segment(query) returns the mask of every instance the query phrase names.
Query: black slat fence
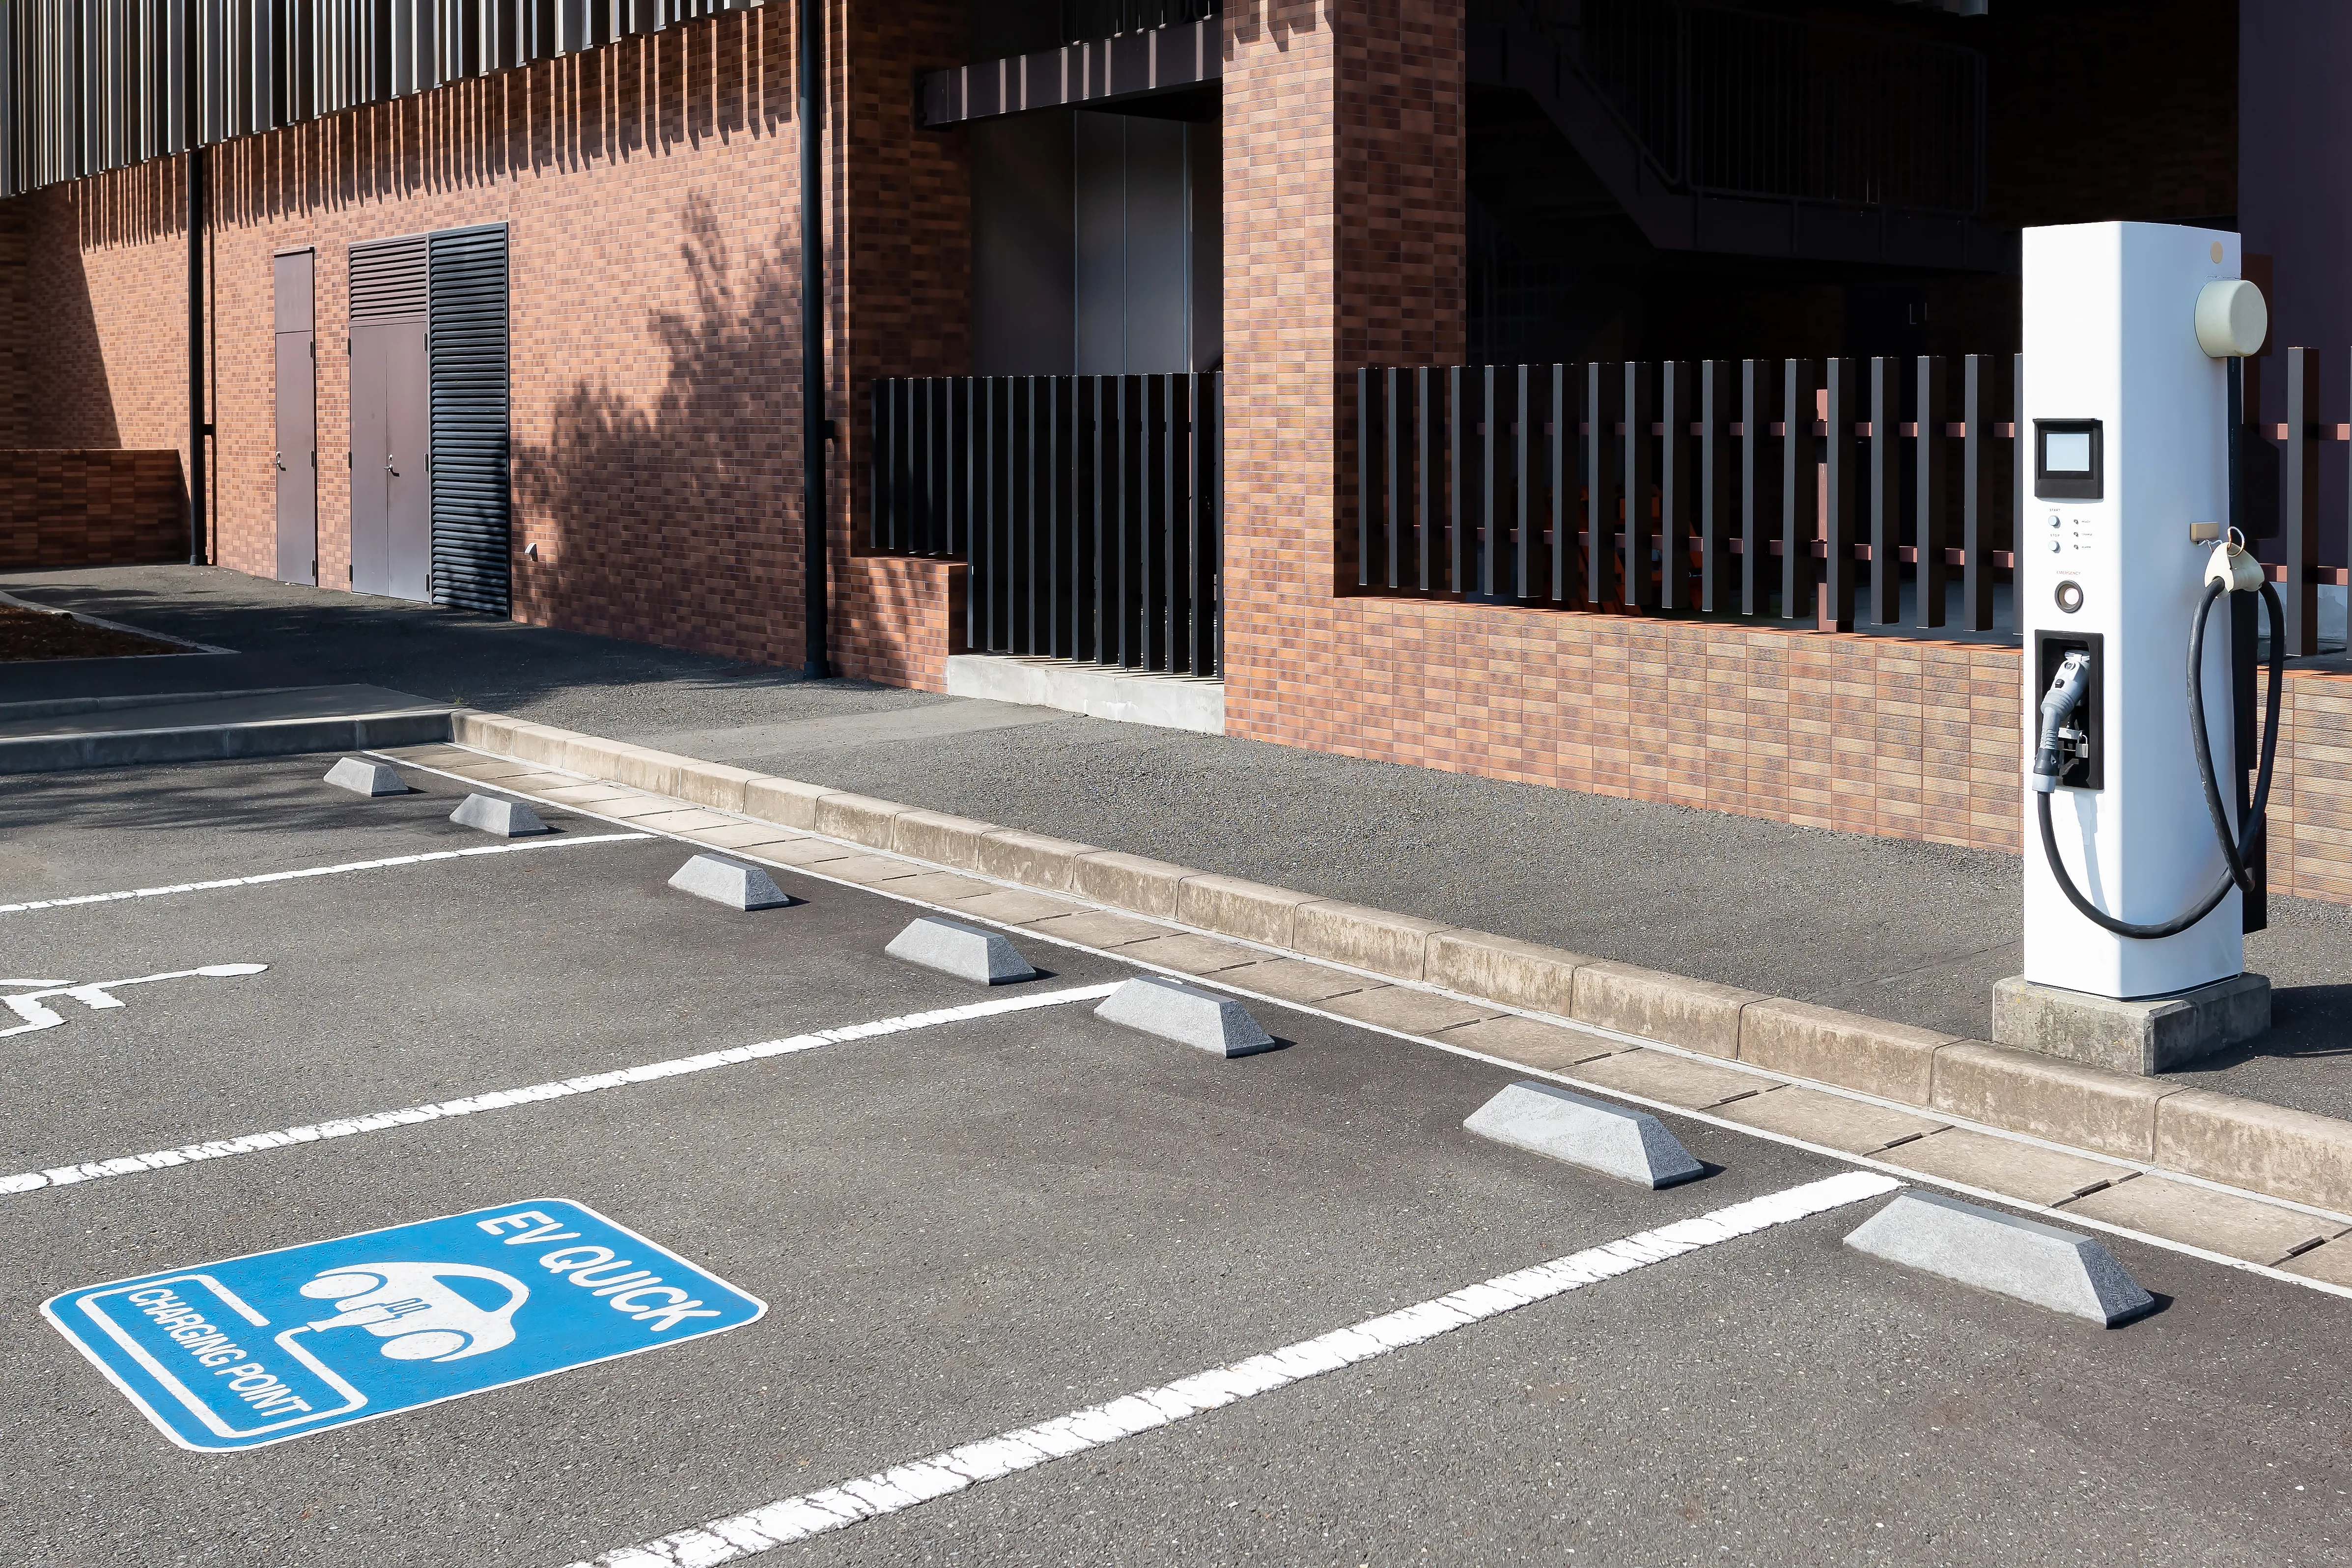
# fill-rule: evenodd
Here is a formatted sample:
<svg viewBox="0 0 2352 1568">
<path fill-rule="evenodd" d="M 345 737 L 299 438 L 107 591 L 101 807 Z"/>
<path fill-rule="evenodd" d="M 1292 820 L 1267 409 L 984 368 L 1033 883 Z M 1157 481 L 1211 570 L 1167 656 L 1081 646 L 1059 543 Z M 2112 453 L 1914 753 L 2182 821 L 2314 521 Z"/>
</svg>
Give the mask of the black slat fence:
<svg viewBox="0 0 2352 1568">
<path fill-rule="evenodd" d="M 1356 374 L 1356 579 L 1360 591 L 1646 614 L 1685 612 L 1811 620 L 1823 626 L 1903 626 L 1918 631 L 1995 629 L 1997 584 L 2013 570 L 2017 440 L 2011 395 L 2020 369 L 2016 356 L 1689 361 L 1366 368 Z"/>
<path fill-rule="evenodd" d="M 1050 657 L 1176 675 L 1212 677 L 1222 673 L 1222 495 L 1220 377 L 1213 373 L 1142 375 L 891 378 L 874 381 L 870 546 L 876 552 L 968 560 L 967 641 L 975 651 Z"/>
</svg>

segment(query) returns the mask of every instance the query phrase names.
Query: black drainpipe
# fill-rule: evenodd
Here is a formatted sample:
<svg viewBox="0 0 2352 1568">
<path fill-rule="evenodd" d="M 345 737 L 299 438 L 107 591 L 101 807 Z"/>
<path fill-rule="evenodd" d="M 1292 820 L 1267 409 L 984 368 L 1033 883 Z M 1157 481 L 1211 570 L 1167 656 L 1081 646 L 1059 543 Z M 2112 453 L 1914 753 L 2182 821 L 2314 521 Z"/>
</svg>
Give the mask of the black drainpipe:
<svg viewBox="0 0 2352 1568">
<path fill-rule="evenodd" d="M 205 158 L 203 148 L 192 148 L 186 155 L 187 303 L 189 407 L 188 518 L 190 564 L 205 564 L 206 560 L 206 438 L 211 429 L 205 419 L 204 272 L 205 190 Z"/>
<path fill-rule="evenodd" d="M 186 153 L 184 171 L 187 257 L 188 395 L 189 398 L 188 521 L 190 564 L 205 563 L 205 440 L 209 428 L 205 419 L 204 258 L 205 157 L 200 140 L 198 46 L 198 9 L 193 3 L 185 8 L 182 58 Z"/>
<path fill-rule="evenodd" d="M 801 140 L 801 244 L 803 312 L 803 549 L 805 643 L 803 679 L 825 679 L 831 674 L 827 650 L 827 442 L 832 422 L 826 416 L 822 187 L 820 63 L 823 47 L 822 0 L 799 0 L 798 108 Z"/>
</svg>

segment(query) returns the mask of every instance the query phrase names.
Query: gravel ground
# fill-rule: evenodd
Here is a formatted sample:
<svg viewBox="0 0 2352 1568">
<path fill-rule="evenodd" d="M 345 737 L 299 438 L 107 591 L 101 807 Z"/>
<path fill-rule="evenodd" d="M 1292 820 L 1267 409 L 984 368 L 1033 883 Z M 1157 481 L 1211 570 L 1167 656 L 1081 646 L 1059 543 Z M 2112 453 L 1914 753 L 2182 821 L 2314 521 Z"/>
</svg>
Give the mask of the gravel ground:
<svg viewBox="0 0 2352 1568">
<path fill-rule="evenodd" d="M 157 567 L 0 576 L 0 588 L 238 651 L 236 656 L 52 665 L 17 680 L 25 698 L 363 681 L 1118 848 L 1971 1037 L 1988 1034 L 1992 982 L 2019 969 L 2020 861 L 2010 856 L 1849 835 L 844 681 L 803 683 L 789 671 L 255 580 L 212 568 Z M 2206 1062 L 2180 1080 L 2336 1115 L 2352 1114 L 2352 907 L 2273 898 L 2271 930 L 2250 940 L 2248 963 L 2277 984 L 2276 1026 L 2252 1048 Z"/>
</svg>

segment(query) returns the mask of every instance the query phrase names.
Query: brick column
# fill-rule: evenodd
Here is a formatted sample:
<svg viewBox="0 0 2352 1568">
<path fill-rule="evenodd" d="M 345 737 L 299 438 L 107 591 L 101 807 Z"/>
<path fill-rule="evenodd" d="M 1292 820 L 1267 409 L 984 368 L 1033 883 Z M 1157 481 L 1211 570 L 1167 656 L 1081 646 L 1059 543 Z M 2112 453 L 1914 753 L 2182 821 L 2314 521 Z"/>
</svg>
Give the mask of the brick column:
<svg viewBox="0 0 2352 1568">
<path fill-rule="evenodd" d="M 943 690 L 946 657 L 961 647 L 963 564 L 866 554 L 872 432 L 870 383 L 877 377 L 970 374 L 970 179 L 964 131 L 926 131 L 916 123 L 918 88 L 925 72 L 968 63 L 966 14 L 962 0 L 856 0 L 837 13 L 829 202 L 842 230 L 831 237 L 836 332 L 829 370 L 844 440 L 835 445 L 833 663 L 841 674 Z"/>
<path fill-rule="evenodd" d="M 27 406 L 31 389 L 29 267 L 30 253 L 26 203 L 17 200 L 0 202 L 0 451 L 27 446 L 30 425 Z"/>
<path fill-rule="evenodd" d="M 1324 703 L 1324 689 L 1348 679 L 1354 658 L 1335 633 L 1328 600 L 1352 584 L 1352 372 L 1364 363 L 1460 363 L 1465 348 L 1464 74 L 1462 0 L 1230 0 L 1224 20 L 1223 117 L 1226 710 L 1229 733 L 1276 737 L 1285 706 Z"/>
</svg>

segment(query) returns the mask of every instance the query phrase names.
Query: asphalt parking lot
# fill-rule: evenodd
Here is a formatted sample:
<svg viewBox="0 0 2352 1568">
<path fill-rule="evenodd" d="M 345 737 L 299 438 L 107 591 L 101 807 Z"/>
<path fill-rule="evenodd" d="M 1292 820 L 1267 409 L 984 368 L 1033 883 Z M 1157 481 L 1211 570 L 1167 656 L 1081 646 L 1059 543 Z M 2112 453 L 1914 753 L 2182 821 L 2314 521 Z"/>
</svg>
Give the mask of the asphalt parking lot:
<svg viewBox="0 0 2352 1568">
<path fill-rule="evenodd" d="M 1837 1175 L 1848 1163 L 1694 1118 L 1664 1117 L 1709 1174 L 1654 1194 L 1477 1139 L 1461 1121 L 1521 1072 L 1267 1002 L 1250 1006 L 1286 1048 L 1228 1061 L 1097 1021 L 1092 995 L 1137 966 L 1023 932 L 1040 979 L 988 990 L 883 955 L 919 905 L 779 865 L 793 908 L 739 913 L 667 889 L 688 845 L 586 814 L 549 813 L 557 832 L 516 848 L 446 820 L 464 786 L 412 768 L 413 794 L 372 801 L 322 786 L 325 757 L 9 779 L 0 811 L 0 996 L 44 993 L 58 1021 L 1 1038 L 0 1177 L 392 1110 L 898 1019 L 908 1026 L 630 1081 L 93 1179 L 0 1190 L 9 1485 L 0 1489 L 0 1559 L 30 1563 L 572 1564 L 630 1547 L 1288 1346 L 1494 1277 Z M 1874 1197 L 1709 1246 L 1336 1370 L 776 1550 L 761 1561 L 1029 1563 L 1966 1563 L 2342 1561 L 2352 1429 L 2337 1395 L 2352 1302 L 2129 1240 L 2112 1245 L 2161 1310 L 2108 1332 L 1874 1262 L 1839 1246 Z M 81 1352 L 42 1304 L 120 1279 L 234 1279 L 231 1259 L 453 1216 L 530 1288 L 509 1344 L 414 1373 L 435 1398 L 345 1424 L 288 1417 L 268 1445 L 221 1452 L 179 1447 Z M 572 1315 L 604 1332 L 596 1357 L 538 1373 L 538 1326 L 632 1260 L 541 1228 L 585 1210 L 660 1252 L 636 1255 L 723 1314 L 671 1339 L 596 1302 Z M 377 1373 L 419 1295 L 310 1332 L 331 1365 Z M 64 898 L 323 868 L 321 874 L 85 904 Z M 253 1373 L 255 1410 L 289 1408 Z"/>
</svg>

